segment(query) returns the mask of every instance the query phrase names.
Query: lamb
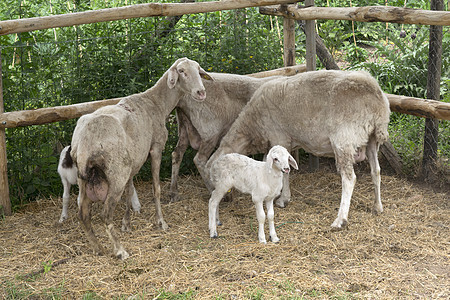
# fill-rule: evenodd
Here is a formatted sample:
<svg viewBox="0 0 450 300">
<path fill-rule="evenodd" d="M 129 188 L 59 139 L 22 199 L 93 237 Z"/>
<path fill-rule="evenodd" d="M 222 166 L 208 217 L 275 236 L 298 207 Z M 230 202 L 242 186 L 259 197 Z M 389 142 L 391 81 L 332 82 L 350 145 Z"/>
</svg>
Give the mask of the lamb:
<svg viewBox="0 0 450 300">
<path fill-rule="evenodd" d="M 189 144 L 193 149 L 198 150 L 194 158 L 194 162 L 200 174 L 205 181 L 209 181 L 205 167 L 210 155 L 218 146 L 221 139 L 227 132 L 238 115 L 250 99 L 255 91 L 264 83 L 268 81 L 282 76 L 275 76 L 264 78 L 254 78 L 249 76 L 219 73 L 209 73 L 212 78 L 214 78 L 214 82 L 203 80 L 207 93 L 206 101 L 200 102 L 192 101 L 189 95 L 184 96 L 177 105 L 176 112 L 178 128 L 178 142 L 172 154 L 172 170 L 170 192 L 171 201 L 178 201 L 180 198 L 178 191 L 178 177 L 180 165 L 184 154 Z"/>
<path fill-rule="evenodd" d="M 216 223 L 220 225 L 218 209 L 220 201 L 230 188 L 235 188 L 241 191 L 252 195 L 252 200 L 256 207 L 256 211 L 257 219 L 259 224 L 258 235 L 259 242 L 266 244 L 264 229 L 265 215 L 263 207 L 263 201 L 266 204 L 270 238 L 272 242 L 280 242 L 275 230 L 274 221 L 274 213 L 273 204 L 274 198 L 280 194 L 282 187 L 283 174 L 288 174 L 290 171 L 290 164 L 293 168 L 299 169 L 295 160 L 284 147 L 278 145 L 271 148 L 264 162 L 254 160 L 246 156 L 235 153 L 227 154 L 220 157 L 212 163 L 210 172 L 211 180 L 214 184 L 215 188 L 211 195 L 209 202 L 209 224 L 210 236 L 213 238 L 217 237 Z"/>
<path fill-rule="evenodd" d="M 350 202 L 356 178 L 352 164 L 368 158 L 371 169 L 371 174 L 375 189 L 374 214 L 383 212 L 380 193 L 381 176 L 377 153 L 379 146 L 388 139 L 388 127 L 390 111 L 388 101 L 375 79 L 364 71 L 331 71 L 321 70 L 273 80 L 266 83 L 258 89 L 222 140 L 218 149 L 211 157 L 206 166 L 207 171 L 214 161 L 224 154 L 236 152 L 246 155 L 266 152 L 271 145 L 282 145 L 290 151 L 299 148 L 318 156 L 335 157 L 338 172 L 342 179 L 342 192 L 340 208 L 337 217 L 331 226 L 337 230 L 347 226 Z M 282 193 L 289 190 L 288 176 L 284 176 Z M 213 183 L 208 182 L 209 189 L 213 191 Z"/>
<path fill-rule="evenodd" d="M 57 170 L 60 176 L 63 186 L 63 203 L 62 212 L 59 220 L 59 224 L 63 222 L 67 219 L 68 215 L 68 208 L 70 197 L 70 190 L 72 185 L 77 184 L 77 175 L 78 169 L 73 163 L 72 157 L 70 156 L 71 146 L 69 145 L 64 148 L 61 152 Z M 141 206 L 136 191 L 133 186 L 134 191 L 132 196 L 131 203 L 134 211 L 139 213 Z M 77 200 L 78 208 L 80 204 L 80 197 L 78 194 Z"/>
<path fill-rule="evenodd" d="M 176 61 L 165 73 L 153 87 L 144 92 L 123 98 L 118 104 L 100 108 L 93 113 L 82 116 L 78 121 L 72 137 L 72 149 L 70 153 L 78 169 L 78 181 L 80 197 L 80 208 L 78 214 L 81 224 L 93 249 L 95 254 L 103 254 L 104 250 L 98 241 L 92 228 L 90 208 L 93 202 L 99 201 L 103 202 L 101 218 L 105 226 L 106 232 L 113 245 L 113 253 L 117 258 L 126 259 L 129 255 L 120 242 L 113 224 L 113 216 L 115 207 L 122 195 L 127 199 L 127 206 L 122 222 L 122 231 L 129 231 L 131 227 L 130 222 L 130 202 L 132 190 L 132 179 L 150 155 L 151 159 L 153 191 L 156 210 L 156 222 L 164 231 L 169 227 L 163 218 L 160 203 L 161 191 L 159 173 L 163 149 L 168 137 L 165 121 L 183 95 L 190 94 L 194 101 L 205 101 L 206 93 L 201 77 L 212 79 L 196 62 L 183 57 Z"/>
</svg>

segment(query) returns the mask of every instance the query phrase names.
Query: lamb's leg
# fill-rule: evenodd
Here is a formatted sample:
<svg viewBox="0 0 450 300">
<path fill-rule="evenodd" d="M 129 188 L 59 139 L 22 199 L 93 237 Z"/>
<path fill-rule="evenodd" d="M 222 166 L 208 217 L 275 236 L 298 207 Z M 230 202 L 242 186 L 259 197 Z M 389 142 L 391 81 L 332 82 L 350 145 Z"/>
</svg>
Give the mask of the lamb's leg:
<svg viewBox="0 0 450 300">
<path fill-rule="evenodd" d="M 140 213 L 141 205 L 135 188 L 134 185 L 133 180 L 131 183 L 132 187 L 132 191 L 133 191 L 131 199 L 131 204 L 134 211 Z"/>
<path fill-rule="evenodd" d="M 278 207 L 282 208 L 286 207 L 288 203 L 289 203 L 291 198 L 291 194 L 289 180 L 289 174 L 283 174 L 283 185 L 281 195 L 276 199 L 275 203 Z"/>
<path fill-rule="evenodd" d="M 91 219 L 91 201 L 86 195 L 85 188 L 85 184 L 79 179 L 78 181 L 80 189 L 80 203 L 78 215 L 82 229 L 83 229 L 91 246 L 93 250 L 95 255 L 103 255 L 104 251 L 103 247 L 99 243 L 92 228 Z"/>
<path fill-rule="evenodd" d="M 162 151 L 159 147 L 155 147 L 150 151 L 151 157 L 151 161 L 153 188 L 154 199 L 156 212 L 156 224 L 160 226 L 163 230 L 167 230 L 169 225 L 165 222 L 163 218 L 160 200 L 161 198 L 161 190 L 160 179 L 159 174 L 162 155 Z"/>
<path fill-rule="evenodd" d="M 375 140 L 375 138 L 371 137 L 368 144 L 366 151 L 371 169 L 371 175 L 375 190 L 375 198 L 373 210 L 373 214 L 383 213 L 383 208 L 381 200 L 381 195 L 380 188 L 381 182 L 380 167 L 378 159 L 378 146 Z"/>
<path fill-rule="evenodd" d="M 277 236 L 275 229 L 274 220 L 274 208 L 273 203 L 274 199 L 273 198 L 271 199 L 267 199 L 265 203 L 266 203 L 267 215 L 269 228 L 270 240 L 275 243 L 278 243 L 280 240 Z"/>
<path fill-rule="evenodd" d="M 209 207 L 208 205 L 209 211 L 209 225 L 210 237 L 212 238 L 216 238 L 218 237 L 217 230 L 218 214 L 217 216 L 219 204 L 224 194 L 223 190 L 219 188 L 213 191 L 209 200 Z"/>
<path fill-rule="evenodd" d="M 335 220 L 331 225 L 333 228 L 340 229 L 346 227 L 348 222 L 348 214 L 350 206 L 351 198 L 355 184 L 356 180 L 356 176 L 354 172 L 353 165 L 349 163 L 348 165 L 340 167 L 340 171 L 342 179 L 342 193 L 340 206 L 337 218 Z"/>
<path fill-rule="evenodd" d="M 253 202 L 255 203 L 257 220 L 258 220 L 258 238 L 260 243 L 262 243 L 266 244 L 266 240 L 264 231 L 265 215 L 264 209 L 263 206 L 263 199 L 255 199 L 254 197 Z"/>
<path fill-rule="evenodd" d="M 104 204 L 101 216 L 104 223 L 106 232 L 112 244 L 113 248 L 113 252 L 116 257 L 123 260 L 128 259 L 129 255 L 120 242 L 116 231 L 113 223 L 113 219 L 115 208 L 117 204 L 121 197 L 120 193 L 111 192 L 111 194 L 107 196 L 107 198 Z M 128 203 L 127 208 L 128 214 L 130 208 Z M 132 202 L 128 199 L 126 202 Z"/>
<path fill-rule="evenodd" d="M 189 144 L 188 136 L 185 127 L 179 128 L 177 145 L 172 153 L 172 169 L 171 176 L 170 195 L 171 201 L 175 202 L 180 200 L 178 189 L 178 179 L 180 166 L 185 152 Z"/>
<path fill-rule="evenodd" d="M 124 190 L 123 197 L 124 198 L 126 203 L 126 207 L 123 219 L 122 220 L 122 231 L 126 232 L 130 232 L 131 230 L 130 210 L 131 208 L 132 202 L 131 198 L 135 190 L 133 185 L 132 178 L 126 185 Z"/>
<path fill-rule="evenodd" d="M 62 179 L 63 189 L 63 195 L 62 212 L 59 221 L 61 223 L 68 218 L 68 207 L 70 199 L 70 192 L 71 184 L 66 179 Z"/>
</svg>

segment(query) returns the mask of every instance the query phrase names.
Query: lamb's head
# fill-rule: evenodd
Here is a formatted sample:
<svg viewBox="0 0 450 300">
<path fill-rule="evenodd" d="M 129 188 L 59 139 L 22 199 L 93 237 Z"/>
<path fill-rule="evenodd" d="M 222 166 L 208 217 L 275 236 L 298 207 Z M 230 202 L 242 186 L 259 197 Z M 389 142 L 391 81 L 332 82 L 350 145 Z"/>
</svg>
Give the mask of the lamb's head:
<svg viewBox="0 0 450 300">
<path fill-rule="evenodd" d="M 202 78 L 209 80 L 213 80 L 200 66 L 197 62 L 186 58 L 181 58 L 176 61 L 170 68 L 168 71 L 168 76 L 167 83 L 169 88 L 172 89 L 176 87 L 183 91 L 185 93 L 191 95 L 193 99 L 200 102 L 205 100 L 206 96 L 206 91 L 201 79 Z"/>
<path fill-rule="evenodd" d="M 298 170 L 298 166 L 295 160 L 287 150 L 287 149 L 282 146 L 277 145 L 277 146 L 272 147 L 269 152 L 266 160 L 270 167 L 274 169 L 280 170 L 283 173 L 288 174 L 290 171 L 290 167 L 291 165 L 294 169 Z"/>
</svg>

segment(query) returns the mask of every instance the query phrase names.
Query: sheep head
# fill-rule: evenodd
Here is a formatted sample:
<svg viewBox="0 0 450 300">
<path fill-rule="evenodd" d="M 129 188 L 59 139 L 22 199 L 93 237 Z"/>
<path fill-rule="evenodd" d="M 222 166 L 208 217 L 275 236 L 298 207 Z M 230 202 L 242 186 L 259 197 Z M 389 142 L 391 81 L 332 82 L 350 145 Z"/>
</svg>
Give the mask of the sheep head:
<svg viewBox="0 0 450 300">
<path fill-rule="evenodd" d="M 170 89 L 177 87 L 183 91 L 183 92 L 191 95 L 193 99 L 200 102 L 205 100 L 206 96 L 206 91 L 201 79 L 202 78 L 209 80 L 213 80 L 211 76 L 206 73 L 200 66 L 197 62 L 186 58 L 179 59 L 172 65 L 168 71 L 168 75 L 167 84 Z"/>
<path fill-rule="evenodd" d="M 278 145 L 271 148 L 267 156 L 267 160 L 266 160 L 269 165 L 270 168 L 274 168 L 279 170 L 283 173 L 288 174 L 290 171 L 290 167 L 291 165 L 294 169 L 298 170 L 298 166 L 295 160 L 292 156 L 287 150 L 287 149 L 281 146 Z"/>
</svg>

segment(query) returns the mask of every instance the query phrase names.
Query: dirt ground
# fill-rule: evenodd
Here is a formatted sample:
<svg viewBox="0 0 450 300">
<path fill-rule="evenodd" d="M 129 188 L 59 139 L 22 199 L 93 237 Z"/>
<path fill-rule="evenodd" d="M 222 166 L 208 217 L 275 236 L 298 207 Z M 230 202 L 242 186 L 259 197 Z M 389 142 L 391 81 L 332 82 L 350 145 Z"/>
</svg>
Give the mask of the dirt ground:
<svg viewBox="0 0 450 300">
<path fill-rule="evenodd" d="M 314 173 L 295 172 L 291 177 L 292 201 L 286 209 L 275 208 L 275 218 L 280 244 L 258 244 L 256 214 L 249 196 L 236 193 L 234 202 L 220 203 L 221 219 L 224 225 L 218 228 L 219 239 L 210 239 L 208 233 L 207 203 L 209 196 L 199 177 L 182 177 L 179 188 L 184 200 L 174 203 L 168 203 L 169 182 L 164 182 L 163 214 L 170 227 L 165 233 L 153 225 L 155 216 L 150 183 L 142 182 L 135 184 L 142 203 L 142 213 L 132 215 L 133 232 L 120 234 L 121 240 L 131 256 L 127 261 L 120 261 L 109 255 L 94 257 L 76 218 L 76 195 L 72 195 L 69 219 L 61 225 L 57 224 L 61 210 L 61 198 L 43 199 L 31 204 L 0 222 L 0 298 L 15 299 L 23 297 L 34 299 L 47 298 L 80 299 L 89 295 L 96 299 L 149 299 L 158 298 L 187 299 L 279 299 L 450 299 L 450 203 L 448 194 L 435 192 L 402 179 L 387 175 L 382 175 L 382 196 L 385 212 L 377 216 L 371 214 L 373 199 L 373 187 L 368 170 L 357 170 L 358 178 L 351 204 L 348 229 L 336 232 L 329 229 L 338 212 L 341 191 L 340 176 L 331 170 L 324 169 Z M 109 248 L 109 242 L 98 217 L 99 206 L 95 206 L 93 224 L 102 243 Z M 116 223 L 119 227 L 123 209 L 121 204 L 116 213 Z"/>
</svg>

